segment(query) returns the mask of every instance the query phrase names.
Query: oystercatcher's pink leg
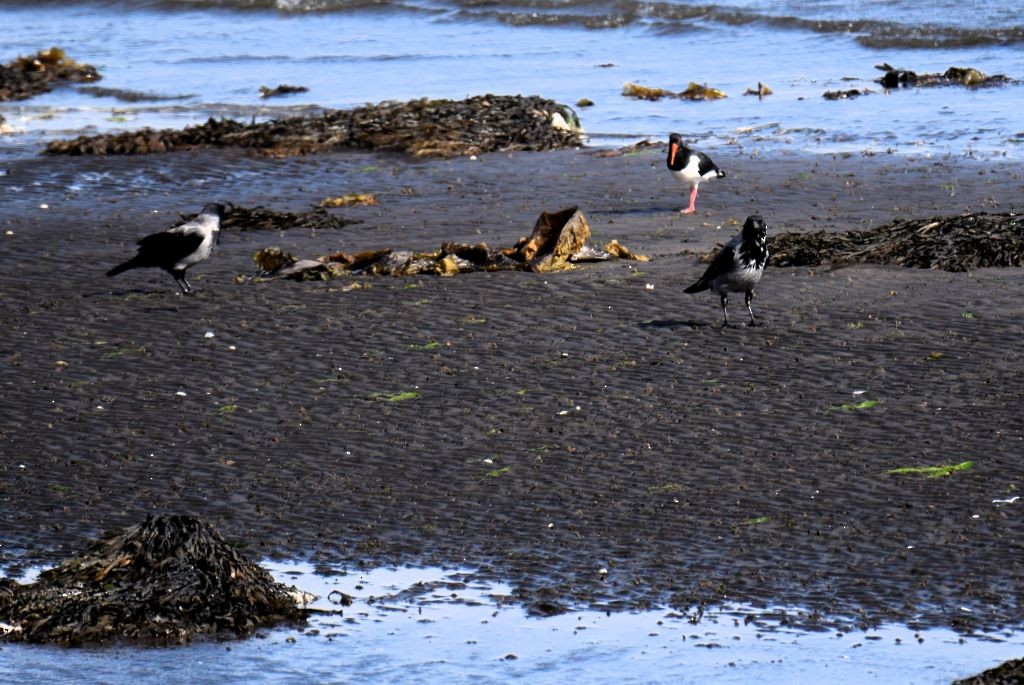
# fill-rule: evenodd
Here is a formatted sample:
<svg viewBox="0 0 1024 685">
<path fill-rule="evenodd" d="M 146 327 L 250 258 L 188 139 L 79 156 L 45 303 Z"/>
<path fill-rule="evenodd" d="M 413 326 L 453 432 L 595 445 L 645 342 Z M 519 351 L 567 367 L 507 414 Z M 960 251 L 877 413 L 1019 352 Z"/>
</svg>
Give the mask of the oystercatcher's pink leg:
<svg viewBox="0 0 1024 685">
<path fill-rule="evenodd" d="M 693 186 L 691 190 L 689 206 L 687 208 L 680 210 L 680 214 L 689 214 L 695 212 L 695 201 L 697 194 L 697 186 Z"/>
</svg>

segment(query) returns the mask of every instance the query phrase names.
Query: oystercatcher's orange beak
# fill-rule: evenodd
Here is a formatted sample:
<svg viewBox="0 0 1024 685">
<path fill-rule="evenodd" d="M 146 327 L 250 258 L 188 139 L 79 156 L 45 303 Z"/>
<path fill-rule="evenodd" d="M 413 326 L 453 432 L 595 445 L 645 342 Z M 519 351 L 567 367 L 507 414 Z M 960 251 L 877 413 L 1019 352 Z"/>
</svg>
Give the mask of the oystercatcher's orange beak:
<svg viewBox="0 0 1024 685">
<path fill-rule="evenodd" d="M 670 166 L 674 164 L 674 159 L 676 155 L 678 148 L 678 144 L 674 143 L 670 143 L 670 151 L 669 164 Z"/>
</svg>

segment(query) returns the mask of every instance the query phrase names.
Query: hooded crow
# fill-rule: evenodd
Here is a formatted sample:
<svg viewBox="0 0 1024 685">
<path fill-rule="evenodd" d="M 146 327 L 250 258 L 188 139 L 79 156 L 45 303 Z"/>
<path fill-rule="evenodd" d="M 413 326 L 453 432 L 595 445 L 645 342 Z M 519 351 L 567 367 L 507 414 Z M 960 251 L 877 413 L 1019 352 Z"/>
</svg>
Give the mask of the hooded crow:
<svg viewBox="0 0 1024 685">
<path fill-rule="evenodd" d="M 720 170 L 714 162 L 705 154 L 691 149 L 683 144 L 681 135 L 677 133 L 671 133 L 669 140 L 669 148 L 667 160 L 667 167 L 677 179 L 690 187 L 690 198 L 688 207 L 679 211 L 685 215 L 694 212 L 698 186 L 702 181 L 726 176 L 725 172 Z"/>
<path fill-rule="evenodd" d="M 203 207 L 202 212 L 193 219 L 167 230 L 149 235 L 138 241 L 138 255 L 108 271 L 106 275 L 111 277 L 131 269 L 146 267 L 158 267 L 170 273 L 184 295 L 189 295 L 195 292 L 185 277 L 186 269 L 208 258 L 215 242 L 219 242 L 220 221 L 225 211 L 224 204 L 210 203 Z"/>
<path fill-rule="evenodd" d="M 718 252 L 705 272 L 697 282 L 683 291 L 687 293 L 698 293 L 709 289 L 720 296 L 724 319 L 722 326 L 728 326 L 727 302 L 729 292 L 744 292 L 746 305 L 750 318 L 750 325 L 756 325 L 751 306 L 754 288 L 761 278 L 769 255 L 766 243 L 766 225 L 761 215 L 748 216 L 741 232 L 735 236 Z"/>
</svg>

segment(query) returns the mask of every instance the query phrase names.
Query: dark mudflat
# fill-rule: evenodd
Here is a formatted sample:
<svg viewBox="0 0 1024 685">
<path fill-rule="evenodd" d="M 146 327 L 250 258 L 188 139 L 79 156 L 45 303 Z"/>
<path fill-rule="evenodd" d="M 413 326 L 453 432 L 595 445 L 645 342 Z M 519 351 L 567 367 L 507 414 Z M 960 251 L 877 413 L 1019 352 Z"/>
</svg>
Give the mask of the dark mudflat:
<svg viewBox="0 0 1024 685">
<path fill-rule="evenodd" d="M 150 512 L 201 515 L 252 556 L 302 557 L 327 563 L 464 565 L 511 581 L 523 603 L 542 613 L 578 604 L 625 608 L 667 603 L 680 608 L 727 601 L 804 607 L 819 614 L 792 618 L 803 624 L 889 620 L 958 628 L 1020 626 L 1024 571 L 1024 499 L 1009 503 L 1022 489 L 1024 274 L 1017 268 L 961 273 L 879 266 L 768 268 L 753 306 L 764 326 L 720 329 L 718 298 L 681 293 L 704 269 L 694 256 L 731 237 L 748 213 L 760 212 L 774 231 L 866 229 L 889 221 L 979 211 L 1022 211 L 1019 167 L 904 158 L 715 158 L 731 175 L 702 188 L 696 216 L 678 215 L 683 198 L 656 151 L 607 159 L 584 151 L 505 154 L 429 162 L 358 153 L 277 160 L 220 152 L 103 159 L 51 157 L 10 165 L 0 217 L 0 298 L 0 523 L 3 563 L 52 563 L 104 530 L 138 523 Z M 558 274 L 478 273 L 454 277 L 358 278 L 321 283 L 235 283 L 236 274 L 253 274 L 252 252 L 274 244 L 301 256 L 381 248 L 434 249 L 443 240 L 508 245 L 529 231 L 539 213 L 574 205 L 585 211 L 597 244 L 615 238 L 653 261 L 604 263 Z M 144 270 L 106 280 L 104 271 L 133 252 L 133 241 L 214 200 L 299 212 L 338 192 L 374 192 L 380 205 L 338 210 L 358 223 L 337 230 L 226 231 L 216 255 L 189 273 L 198 295 L 182 298 L 166 273 Z M 936 478 L 885 473 L 899 467 L 961 464 L 974 466 Z"/>
</svg>

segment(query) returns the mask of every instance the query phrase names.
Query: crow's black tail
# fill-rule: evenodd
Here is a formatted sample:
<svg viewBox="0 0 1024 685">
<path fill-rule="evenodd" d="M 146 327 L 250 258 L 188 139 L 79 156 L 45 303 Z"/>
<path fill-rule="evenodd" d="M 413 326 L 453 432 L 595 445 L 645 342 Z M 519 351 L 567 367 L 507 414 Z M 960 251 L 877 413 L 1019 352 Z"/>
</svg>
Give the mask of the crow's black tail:
<svg viewBox="0 0 1024 685">
<path fill-rule="evenodd" d="M 702 292 L 709 289 L 709 285 L 705 281 L 701 280 L 683 290 L 685 293 L 692 294 Z"/>
<path fill-rule="evenodd" d="M 106 276 L 111 277 L 115 276 L 123 272 L 128 270 L 145 266 L 137 256 L 113 268 L 106 273 Z"/>
</svg>

